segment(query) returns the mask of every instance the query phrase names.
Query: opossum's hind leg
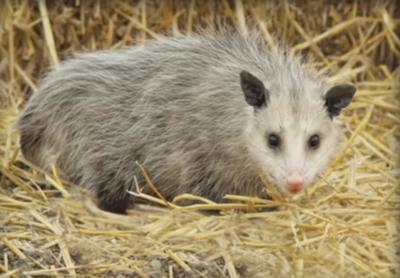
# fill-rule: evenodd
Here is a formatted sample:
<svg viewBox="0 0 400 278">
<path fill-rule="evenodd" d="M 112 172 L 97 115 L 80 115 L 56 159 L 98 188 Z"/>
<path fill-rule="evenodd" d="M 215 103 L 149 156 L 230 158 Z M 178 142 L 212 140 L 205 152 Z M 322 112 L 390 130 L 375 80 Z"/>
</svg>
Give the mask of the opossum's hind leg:
<svg viewBox="0 0 400 278">
<path fill-rule="evenodd" d="M 36 136 L 33 134 L 23 131 L 21 132 L 20 140 L 20 144 L 22 153 L 26 159 L 32 161 L 34 156 L 34 149 L 39 145 L 41 140 L 40 136 Z"/>
<path fill-rule="evenodd" d="M 110 179 L 104 180 L 100 183 L 96 184 L 96 191 L 97 201 L 99 208 L 114 213 L 125 214 L 128 208 L 130 203 L 133 202 L 133 198 L 127 193 L 128 188 L 122 184 L 113 184 L 117 182 L 112 178 L 108 178 Z"/>
<path fill-rule="evenodd" d="M 20 131 L 20 143 L 21 151 L 24 157 L 28 160 L 32 162 L 37 163 L 38 158 L 37 156 L 43 143 L 42 137 L 44 132 L 44 128 L 43 128 L 38 124 L 32 121 L 32 114 L 24 114 L 19 120 L 18 124 Z"/>
</svg>

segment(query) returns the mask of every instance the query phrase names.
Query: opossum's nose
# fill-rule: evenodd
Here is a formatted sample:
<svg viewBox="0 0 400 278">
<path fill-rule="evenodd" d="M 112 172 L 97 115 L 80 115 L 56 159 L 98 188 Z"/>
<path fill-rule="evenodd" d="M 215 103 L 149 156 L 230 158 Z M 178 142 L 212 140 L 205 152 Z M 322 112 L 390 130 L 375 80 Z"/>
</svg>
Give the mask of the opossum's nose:
<svg viewBox="0 0 400 278">
<path fill-rule="evenodd" d="M 302 176 L 298 174 L 292 174 L 287 180 L 287 188 L 289 192 L 294 194 L 299 192 L 303 189 L 304 185 L 304 180 Z"/>
</svg>

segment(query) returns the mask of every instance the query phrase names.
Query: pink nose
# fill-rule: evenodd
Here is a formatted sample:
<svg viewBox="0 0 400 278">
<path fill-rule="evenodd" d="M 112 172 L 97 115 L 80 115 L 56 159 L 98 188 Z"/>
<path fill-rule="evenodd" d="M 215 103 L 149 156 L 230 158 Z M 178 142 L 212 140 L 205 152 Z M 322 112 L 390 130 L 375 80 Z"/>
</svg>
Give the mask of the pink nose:
<svg viewBox="0 0 400 278">
<path fill-rule="evenodd" d="M 287 181 L 287 188 L 290 193 L 297 193 L 301 191 L 303 189 L 304 185 L 304 181 L 302 177 L 289 177 Z"/>
</svg>

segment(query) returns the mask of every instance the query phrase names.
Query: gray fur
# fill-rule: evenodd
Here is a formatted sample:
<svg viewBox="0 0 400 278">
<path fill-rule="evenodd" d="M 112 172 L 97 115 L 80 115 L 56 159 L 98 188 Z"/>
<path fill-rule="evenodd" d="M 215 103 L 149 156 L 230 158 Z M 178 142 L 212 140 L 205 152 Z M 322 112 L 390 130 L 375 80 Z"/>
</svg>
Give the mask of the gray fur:
<svg viewBox="0 0 400 278">
<path fill-rule="evenodd" d="M 309 171 L 307 183 L 325 167 L 339 140 L 338 128 L 328 115 L 325 108 L 323 94 L 328 88 L 324 82 L 315 79 L 304 68 L 299 58 L 289 58 L 280 50 L 266 51 L 261 39 L 257 36 L 244 37 L 232 34 L 224 36 L 199 36 L 164 38 L 139 46 L 118 50 L 79 54 L 61 64 L 59 68 L 52 71 L 42 80 L 39 91 L 30 99 L 18 122 L 21 132 L 21 148 L 26 158 L 47 170 L 54 162 L 65 176 L 76 183 L 96 189 L 100 205 L 106 209 L 122 212 L 130 201 L 126 192 L 134 183 L 134 175 L 138 176 L 141 186 L 145 183 L 134 161 L 142 163 L 162 194 L 169 199 L 181 193 L 193 193 L 218 201 L 226 194 L 260 195 L 262 186 L 259 176 L 264 174 L 281 187 L 285 180 L 285 167 L 292 167 L 291 163 L 305 163 L 305 172 Z M 295 136 L 311 131 L 320 133 L 325 141 L 319 156 L 309 155 L 296 149 L 294 156 L 302 156 L 294 162 L 291 158 L 292 145 L 278 155 L 267 149 L 266 134 L 273 129 L 277 132 L 293 137 L 293 144 L 303 148 L 302 136 Z M 244 69 L 263 81 L 270 94 L 268 105 L 259 111 L 247 104 L 240 86 L 239 74 Z M 305 162 L 305 158 L 313 161 L 310 165 Z M 145 185 L 145 192 L 152 191 Z"/>
</svg>

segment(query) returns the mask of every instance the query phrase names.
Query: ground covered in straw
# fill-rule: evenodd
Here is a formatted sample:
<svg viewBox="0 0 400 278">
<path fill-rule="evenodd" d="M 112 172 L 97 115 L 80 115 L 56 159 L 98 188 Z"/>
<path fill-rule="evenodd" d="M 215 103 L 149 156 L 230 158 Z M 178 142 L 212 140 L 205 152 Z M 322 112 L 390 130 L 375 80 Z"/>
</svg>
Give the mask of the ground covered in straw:
<svg viewBox="0 0 400 278">
<path fill-rule="evenodd" d="M 8 0 L 0 3 L 0 277 L 43 276 L 152 277 L 399 277 L 399 255 L 400 229 L 398 221 L 400 205 L 399 164 L 395 154 L 399 152 L 399 84 L 400 66 L 399 10 L 394 1 L 338 1 L 334 6 L 326 1 L 289 2 L 273 1 L 143 1 L 70 1 L 38 1 Z M 128 216 L 119 216 L 99 211 L 82 190 L 61 180 L 56 173 L 45 174 L 25 161 L 19 152 L 18 134 L 12 131 L 12 123 L 29 95 L 36 91 L 38 79 L 50 65 L 56 64 L 74 51 L 117 48 L 164 34 L 190 33 L 201 27 L 213 32 L 223 24 L 234 25 L 243 32 L 249 29 L 258 29 L 269 43 L 273 44 L 273 36 L 290 45 L 294 52 L 305 54 L 312 58 L 314 66 L 332 73 L 332 81 L 351 81 L 359 88 L 355 100 L 342 116 L 346 129 L 346 142 L 332 165 L 308 192 L 293 201 L 270 189 L 273 201 L 247 198 L 243 196 L 227 196 L 232 200 L 224 206 L 203 201 L 204 205 L 185 209 L 172 205 L 168 208 L 143 206 L 131 211 Z M 220 214 L 203 215 L 197 211 L 198 207 L 205 209 L 223 209 Z M 279 205 L 279 209 L 271 212 L 257 212 L 256 207 Z"/>
</svg>

